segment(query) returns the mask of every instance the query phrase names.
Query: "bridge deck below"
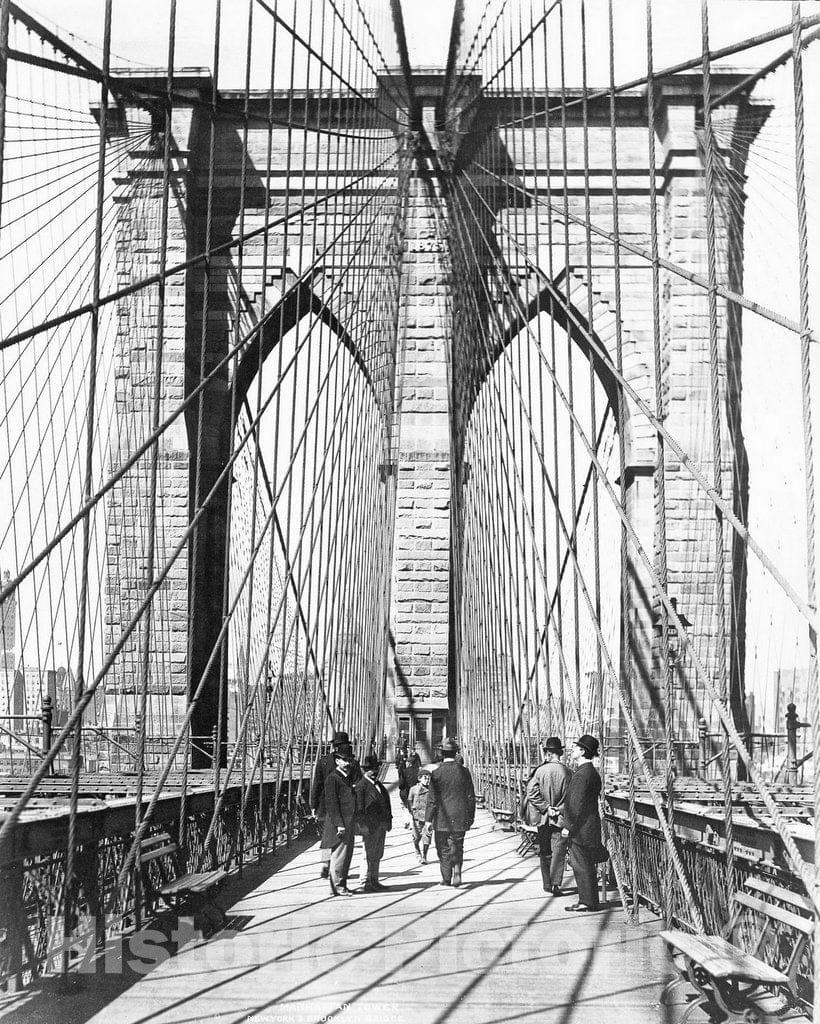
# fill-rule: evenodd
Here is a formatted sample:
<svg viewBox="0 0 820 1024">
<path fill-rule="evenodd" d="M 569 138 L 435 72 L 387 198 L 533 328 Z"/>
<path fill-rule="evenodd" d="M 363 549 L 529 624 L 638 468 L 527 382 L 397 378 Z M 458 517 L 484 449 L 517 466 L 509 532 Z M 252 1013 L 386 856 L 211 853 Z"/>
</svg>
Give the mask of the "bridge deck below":
<svg viewBox="0 0 820 1024">
<path fill-rule="evenodd" d="M 542 892 L 537 857 L 519 858 L 514 834 L 493 830 L 491 815 L 481 810 L 465 844 L 464 884 L 458 890 L 441 886 L 437 862 L 418 866 L 394 791 L 395 817 L 382 864 L 382 878 L 390 892 L 334 898 L 318 875 L 318 849 L 302 841 L 266 865 L 249 867 L 222 895 L 222 906 L 230 906 L 227 927 L 207 941 L 191 940 L 173 955 L 140 974 L 128 969 L 117 975 L 117 959 L 109 955 L 109 970 L 84 979 L 77 994 L 25 992 L 0 999 L 0 1017 L 6 1009 L 9 1021 L 110 1024 L 178 1024 L 196 1022 L 312 1024 L 332 1015 L 339 1022 L 490 1024 L 537 1021 L 541 1024 L 598 1021 L 614 1024 L 659 1019 L 659 996 L 667 969 L 656 921 L 630 927 L 617 902 L 595 915 L 568 914 L 564 909 L 575 897 L 546 897 Z M 364 859 L 358 844 L 351 875 Z"/>
</svg>

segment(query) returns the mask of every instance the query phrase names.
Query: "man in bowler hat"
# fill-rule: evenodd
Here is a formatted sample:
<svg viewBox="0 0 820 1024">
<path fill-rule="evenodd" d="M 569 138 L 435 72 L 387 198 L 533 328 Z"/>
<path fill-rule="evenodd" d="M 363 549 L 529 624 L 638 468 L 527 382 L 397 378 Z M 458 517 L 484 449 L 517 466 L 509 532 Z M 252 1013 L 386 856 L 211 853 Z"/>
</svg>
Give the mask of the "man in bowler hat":
<svg viewBox="0 0 820 1024">
<path fill-rule="evenodd" d="M 566 907 L 566 911 L 585 912 L 599 910 L 599 899 L 597 879 L 597 864 L 602 846 L 599 801 L 602 785 L 600 776 L 592 762 L 598 751 L 599 743 L 592 735 L 584 734 L 575 743 L 575 755 L 578 766 L 570 780 L 564 805 L 564 823 L 563 836 L 569 839 L 569 861 L 574 873 L 578 889 L 578 902 Z"/>
<path fill-rule="evenodd" d="M 535 770 L 529 781 L 527 788 L 527 800 L 540 814 L 537 831 L 543 890 L 556 896 L 560 895 L 568 840 L 562 835 L 564 803 L 572 773 L 559 759 L 565 751 L 559 737 L 549 737 L 544 744 L 544 760 Z"/>
<path fill-rule="evenodd" d="M 443 885 L 459 886 L 461 882 L 464 836 L 473 823 L 475 814 L 475 793 L 469 769 L 456 762 L 458 747 L 453 739 L 446 737 L 441 746 L 443 761 L 431 776 L 425 819 L 425 834 L 428 838 L 434 829 L 436 848 L 439 860 Z"/>
<path fill-rule="evenodd" d="M 362 764 L 363 776 L 355 785 L 357 805 L 357 827 L 363 836 L 367 867 L 367 874 L 355 892 L 370 892 L 383 890 L 387 888 L 379 882 L 379 867 L 384 851 L 386 832 L 392 828 L 392 812 L 389 794 L 378 778 L 378 772 L 381 762 L 374 754 L 369 754 Z"/>
<path fill-rule="evenodd" d="M 320 848 L 329 851 L 329 879 L 332 895 L 352 896 L 347 886 L 347 879 L 354 848 L 357 813 L 357 803 L 354 780 L 350 770 L 354 762 L 352 748 L 348 745 L 341 745 L 334 750 L 335 767 L 326 780 L 324 798 L 325 816 Z"/>
<path fill-rule="evenodd" d="M 350 746 L 349 735 L 343 731 L 336 731 L 333 736 L 331 743 L 332 750 L 318 759 L 315 769 L 310 795 L 310 806 L 316 818 L 320 831 L 323 831 L 326 814 L 325 801 L 325 784 L 328 777 L 336 768 L 335 752 L 341 747 Z M 327 878 L 329 874 L 330 854 L 330 849 L 322 847 L 320 851 L 321 866 L 320 878 Z M 361 772 L 355 759 L 351 762 L 350 775 L 354 784 L 361 776 Z"/>
</svg>

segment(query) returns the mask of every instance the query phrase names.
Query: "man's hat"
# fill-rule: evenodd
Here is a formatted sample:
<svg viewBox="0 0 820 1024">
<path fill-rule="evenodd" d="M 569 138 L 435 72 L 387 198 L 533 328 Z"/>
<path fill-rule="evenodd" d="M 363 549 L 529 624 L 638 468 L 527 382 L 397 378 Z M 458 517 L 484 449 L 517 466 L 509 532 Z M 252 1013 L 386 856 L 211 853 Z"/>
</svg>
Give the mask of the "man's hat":
<svg viewBox="0 0 820 1024">
<path fill-rule="evenodd" d="M 381 766 L 381 762 L 377 756 L 373 754 L 368 754 L 365 758 L 362 764 L 363 770 L 376 770 Z"/>
<path fill-rule="evenodd" d="M 354 756 L 352 746 L 348 743 L 339 743 L 334 753 L 334 757 L 342 757 L 348 760 L 352 760 Z"/>
<path fill-rule="evenodd" d="M 348 733 L 343 731 L 339 731 L 334 733 L 332 740 L 332 745 L 336 746 L 341 745 L 349 745 L 350 742 Z"/>
<path fill-rule="evenodd" d="M 596 738 L 589 734 L 584 734 L 576 740 L 576 745 L 582 748 L 589 757 L 593 757 L 597 755 L 599 750 L 599 743 Z"/>
<path fill-rule="evenodd" d="M 564 749 L 559 737 L 549 737 L 544 744 L 544 751 L 548 753 L 553 753 L 560 756 L 564 753 Z"/>
<path fill-rule="evenodd" d="M 450 737 L 446 737 L 441 744 L 441 750 L 443 754 L 453 756 L 458 752 L 459 748 L 455 740 Z"/>
</svg>

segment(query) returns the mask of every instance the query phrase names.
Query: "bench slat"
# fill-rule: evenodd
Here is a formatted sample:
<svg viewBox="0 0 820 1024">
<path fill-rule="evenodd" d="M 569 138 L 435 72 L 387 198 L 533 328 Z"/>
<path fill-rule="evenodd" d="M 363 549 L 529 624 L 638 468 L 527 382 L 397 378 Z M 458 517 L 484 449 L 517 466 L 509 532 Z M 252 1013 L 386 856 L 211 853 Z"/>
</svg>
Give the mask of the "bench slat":
<svg viewBox="0 0 820 1024">
<path fill-rule="evenodd" d="M 783 903 L 787 903 L 813 914 L 813 906 L 811 900 L 807 897 L 762 880 L 751 877 L 744 882 L 746 888 L 760 893 Z"/>
<path fill-rule="evenodd" d="M 807 935 L 812 934 L 814 925 L 812 921 L 784 909 L 774 904 L 768 903 L 744 892 L 737 892 L 734 898 L 737 903 L 774 920 L 776 920 L 797 931 L 801 931 Z"/>
<path fill-rule="evenodd" d="M 171 836 L 167 832 L 162 832 L 144 838 L 140 843 L 140 848 L 143 850 L 149 849 L 153 846 L 159 844 L 167 845 L 173 843 Z"/>
<path fill-rule="evenodd" d="M 697 936 L 682 931 L 673 930 L 660 933 L 665 942 L 702 967 L 708 974 L 717 979 L 725 979 L 733 977 L 768 985 L 786 985 L 790 982 L 787 975 L 734 946 L 726 940 L 716 936 Z"/>
<path fill-rule="evenodd" d="M 140 852 L 139 859 L 141 864 L 145 864 L 162 857 L 172 855 L 178 853 L 178 847 L 175 843 L 168 846 L 154 848 L 146 852 Z"/>
<path fill-rule="evenodd" d="M 217 885 L 228 876 L 225 870 L 216 870 L 211 872 L 188 873 L 164 885 L 158 890 L 162 896 L 188 892 L 200 893 Z"/>
</svg>

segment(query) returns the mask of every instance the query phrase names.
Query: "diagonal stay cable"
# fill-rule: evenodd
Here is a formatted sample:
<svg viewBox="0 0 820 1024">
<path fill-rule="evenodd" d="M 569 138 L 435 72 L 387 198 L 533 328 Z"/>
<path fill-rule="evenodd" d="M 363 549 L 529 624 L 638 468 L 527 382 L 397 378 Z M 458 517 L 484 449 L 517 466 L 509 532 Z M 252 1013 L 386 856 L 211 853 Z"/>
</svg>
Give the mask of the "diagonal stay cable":
<svg viewBox="0 0 820 1024">
<path fill-rule="evenodd" d="M 526 263 L 545 280 L 545 291 L 549 293 L 551 305 L 561 309 L 590 346 L 605 364 L 622 389 L 633 401 L 655 429 L 663 435 L 664 439 L 693 478 L 721 511 L 736 533 L 749 547 L 777 582 L 806 620 L 814 629 L 818 630 L 817 610 L 806 603 L 736 516 L 730 504 L 714 490 L 688 454 L 618 369 L 612 364 L 609 354 L 595 335 L 588 330 L 567 301 L 526 253 L 521 252 Z M 486 204 L 472 182 L 469 183 L 485 206 Z"/>
<path fill-rule="evenodd" d="M 614 234 L 558 207 L 535 195 L 533 191 L 512 182 L 481 164 L 475 163 L 477 167 L 497 180 L 505 182 L 511 190 L 519 192 L 536 201 L 537 205 L 547 206 L 551 213 L 557 214 L 610 242 L 615 242 Z M 798 335 L 802 333 L 799 324 L 751 299 L 718 283 L 715 287 L 718 295 L 777 324 Z M 706 278 L 660 256 L 656 260 L 660 267 L 696 285 L 705 291 L 709 291 L 709 284 Z M 651 264 L 655 260 L 651 252 L 620 237 L 618 241 L 619 246 L 629 252 L 640 257 Z M 809 336 L 811 341 L 818 342 L 818 338 L 810 331 Z M 543 275 L 543 271 L 536 266 L 536 273 Z"/>
<path fill-rule="evenodd" d="M 713 705 L 771 816 L 776 829 L 810 895 L 814 901 L 813 873 L 800 854 L 791 833 L 788 821 L 783 815 L 748 750 L 681 621 L 678 613 L 670 598 L 662 589 L 655 566 L 647 554 L 618 497 L 609 481 L 594 449 L 551 367 L 545 362 L 546 369 L 552 378 L 555 389 L 567 411 L 609 497 L 635 549 L 648 571 L 671 621 L 678 630 L 681 639 L 691 656 L 698 675 L 713 702 Z M 594 624 L 613 679 L 617 680 L 619 698 L 633 745 L 644 772 L 673 860 L 677 856 L 662 807 L 660 791 L 656 791 L 654 782 L 645 760 L 619 677 L 615 671 L 598 624 L 591 612 Z M 680 450 L 679 459 L 687 458 L 674 440 L 664 431 L 666 441 Z M 591 609 L 591 601 L 581 576 L 582 589 Z M 648 409 L 656 429 L 663 429 Z M 520 304 L 519 296 L 510 294 L 511 300 Z M 570 536 L 559 514 L 565 535 Z M 573 560 L 577 563 L 577 555 L 570 549 Z M 704 490 L 712 491 L 710 487 L 703 481 Z M 553 299 L 561 304 L 557 292 Z M 625 389 L 629 387 L 626 381 L 621 380 Z M 533 442 L 539 452 L 533 431 Z M 529 324 L 526 329 L 532 334 Z"/>
<path fill-rule="evenodd" d="M 162 277 L 166 279 L 192 269 L 249 241 L 307 212 L 336 200 L 339 196 L 350 191 L 386 166 L 401 151 L 399 146 L 377 165 L 335 190 L 299 209 L 290 212 L 246 233 L 240 237 L 232 238 L 204 253 L 200 253 L 184 261 L 167 268 L 163 274 L 152 274 L 100 298 L 99 307 L 103 307 L 159 282 Z M 0 350 L 9 347 L 36 335 L 53 329 L 69 320 L 88 313 L 94 308 L 92 303 L 86 303 L 60 316 L 42 322 L 34 327 L 0 340 Z"/>
<path fill-rule="evenodd" d="M 305 285 L 313 271 L 311 265 L 297 277 L 293 284 L 284 292 L 276 306 L 271 309 L 267 320 L 256 324 L 241 340 L 238 346 L 232 346 L 211 370 L 155 431 L 148 436 L 122 465 L 81 507 L 75 515 L 55 536 L 33 561 L 26 566 L 0 590 L 0 606 L 20 584 L 51 552 L 125 475 L 147 451 L 206 389 L 238 351 L 265 329 L 266 322 L 272 322 L 287 301 Z M 372 201 L 377 193 L 374 193 L 317 257 L 317 263 L 332 249 L 336 242 L 348 232 L 355 221 Z M 329 308 L 326 299 L 322 306 Z"/>
<path fill-rule="evenodd" d="M 792 34 L 792 22 L 786 25 L 745 39 L 718 49 L 710 50 L 705 56 L 713 62 L 729 56 L 735 55 Z M 656 83 L 675 76 L 683 72 L 700 70 L 705 54 L 700 53 L 695 57 L 653 72 L 651 76 Z M 644 75 L 611 88 L 604 88 L 588 92 L 586 96 L 587 103 L 646 86 L 649 76 Z M 498 124 L 497 128 L 512 127 L 542 116 L 543 111 L 529 114 L 521 118 Z M 566 110 L 579 106 L 585 101 L 581 96 L 547 108 L 549 113 L 560 108 Z M 802 29 L 811 28 L 820 25 L 820 14 L 802 17 Z"/>
</svg>

